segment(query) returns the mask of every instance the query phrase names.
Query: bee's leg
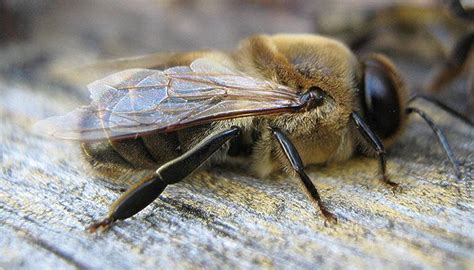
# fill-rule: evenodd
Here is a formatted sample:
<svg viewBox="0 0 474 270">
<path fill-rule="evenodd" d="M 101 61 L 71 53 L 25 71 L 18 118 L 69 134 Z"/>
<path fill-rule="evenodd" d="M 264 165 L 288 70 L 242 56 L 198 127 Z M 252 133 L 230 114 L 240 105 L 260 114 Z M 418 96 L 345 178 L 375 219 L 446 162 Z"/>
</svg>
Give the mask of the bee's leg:
<svg viewBox="0 0 474 270">
<path fill-rule="evenodd" d="M 335 215 L 328 211 L 324 205 L 316 188 L 309 177 L 305 174 L 303 163 L 297 150 L 289 139 L 281 130 L 272 127 L 272 132 L 282 148 L 292 167 L 294 171 L 298 174 L 310 196 L 310 198 L 314 200 L 327 220 L 333 222 L 337 222 L 337 219 Z"/>
<path fill-rule="evenodd" d="M 450 82 L 454 79 L 462 72 L 471 53 L 474 42 L 474 32 L 470 32 L 459 39 L 455 45 L 448 59 L 446 60 L 441 68 L 435 75 L 428 86 L 428 91 L 438 91 L 445 85 Z"/>
<path fill-rule="evenodd" d="M 446 104 L 440 101 L 435 98 L 419 94 L 413 94 L 415 95 L 411 96 L 407 102 L 407 104 L 409 104 L 418 99 L 421 99 L 433 104 L 437 106 L 446 112 L 457 118 L 472 127 L 474 127 L 474 121 L 473 121 L 466 116 L 457 111 Z"/>
<path fill-rule="evenodd" d="M 458 162 L 455 158 L 452 150 L 446 138 L 442 132 L 434 123 L 431 118 L 422 111 L 417 108 L 412 107 L 408 107 L 406 110 L 406 114 L 416 113 L 417 114 L 428 124 L 433 131 L 437 137 L 438 141 L 442 147 L 448 158 L 453 168 L 457 178 L 461 180 L 461 175 Z"/>
<path fill-rule="evenodd" d="M 376 134 L 376 133 L 372 131 L 362 118 L 356 112 L 352 112 L 351 117 L 356 126 L 358 130 L 363 136 L 363 137 L 369 144 L 375 152 L 379 159 L 380 163 L 380 170 L 382 177 L 382 181 L 387 184 L 394 188 L 398 188 L 399 184 L 391 181 L 388 177 L 386 173 L 386 161 L 385 154 L 386 154 L 384 146 L 382 142 Z"/>
<path fill-rule="evenodd" d="M 233 127 L 229 129 L 208 137 L 185 153 L 179 157 L 166 163 L 159 168 L 154 174 L 134 185 L 127 191 L 111 206 L 108 217 L 101 221 L 93 224 L 88 229 L 91 233 L 100 228 L 107 229 L 115 220 L 123 220 L 134 215 L 150 204 L 160 195 L 167 185 L 176 183 L 184 179 L 201 165 L 226 142 L 240 134 L 240 127 Z"/>
</svg>

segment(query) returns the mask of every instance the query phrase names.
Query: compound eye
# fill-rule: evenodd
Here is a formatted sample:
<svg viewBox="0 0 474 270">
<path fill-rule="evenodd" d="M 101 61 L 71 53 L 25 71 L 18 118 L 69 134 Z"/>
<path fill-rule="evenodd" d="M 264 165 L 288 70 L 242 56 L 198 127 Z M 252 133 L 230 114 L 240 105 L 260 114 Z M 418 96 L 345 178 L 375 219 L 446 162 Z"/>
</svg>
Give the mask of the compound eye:
<svg viewBox="0 0 474 270">
<path fill-rule="evenodd" d="M 377 134 L 381 138 L 387 138 L 397 132 L 401 124 L 402 115 L 401 114 L 401 106 L 399 94 L 402 86 L 398 75 L 389 60 L 380 55 L 372 55 L 364 61 L 365 69 L 364 68 L 363 89 L 364 93 L 362 102 L 366 118 L 369 125 Z"/>
</svg>

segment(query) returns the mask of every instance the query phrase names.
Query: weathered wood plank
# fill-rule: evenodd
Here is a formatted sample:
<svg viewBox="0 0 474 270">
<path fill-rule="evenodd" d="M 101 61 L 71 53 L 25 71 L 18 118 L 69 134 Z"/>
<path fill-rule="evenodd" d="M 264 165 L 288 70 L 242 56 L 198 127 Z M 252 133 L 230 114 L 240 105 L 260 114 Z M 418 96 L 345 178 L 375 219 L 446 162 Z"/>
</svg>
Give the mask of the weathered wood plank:
<svg viewBox="0 0 474 270">
<path fill-rule="evenodd" d="M 464 179 L 457 182 L 441 149 L 436 145 L 434 136 L 424 123 L 414 118 L 409 128 L 389 154 L 388 169 L 394 181 L 401 183 L 404 192 L 394 194 L 377 180 L 377 161 L 371 158 L 357 157 L 340 164 L 313 167 L 308 171 L 329 207 L 339 218 L 338 225 L 326 225 L 318 212 L 307 199 L 296 180 L 283 176 L 273 179 L 257 179 L 239 171 L 231 171 L 221 168 L 195 175 L 182 183 L 169 187 L 156 202 L 132 219 L 120 223 L 106 234 L 92 235 L 84 231 L 89 223 L 105 214 L 110 203 L 120 195 L 119 191 L 88 173 L 80 160 L 77 145 L 37 136 L 31 132 L 31 124 L 47 116 L 65 113 L 87 100 L 84 88 L 67 86 L 48 72 L 69 59 L 92 58 L 98 53 L 96 44 L 79 45 L 74 49 L 61 48 L 56 42 L 35 35 L 36 44 L 18 43 L 0 48 L 0 79 L 0 163 L 0 267 L 7 269 L 18 268 L 106 268 L 125 269 L 137 267 L 149 269 L 159 268 L 277 268 L 281 269 L 304 268 L 416 268 L 472 269 L 474 265 L 474 205 L 472 193 L 472 181 L 474 170 L 474 130 L 427 104 L 419 103 L 444 129 L 460 161 Z M 78 30 L 78 26 L 54 26 L 57 31 L 50 37 L 71 44 L 79 39 L 65 31 L 72 28 L 82 33 L 91 27 L 92 23 Z M 49 32 L 43 27 L 72 13 L 63 6 L 60 11 L 45 13 L 52 16 L 36 20 L 41 36 Z M 129 44 L 146 50 L 155 39 Z M 295 19 L 301 30 L 310 31 L 309 23 Z M 109 14 L 101 4 L 92 14 Z M 223 47 L 231 47 L 237 38 L 236 33 Z M 165 43 L 153 48 L 169 49 Z M 265 31 L 278 31 L 267 24 Z M 182 44 L 175 37 L 169 44 Z M 465 92 L 455 91 L 456 99 Z M 135 21 L 124 15 L 121 20 Z M 113 49 L 104 49 L 107 53 L 114 54 Z M 210 41 L 203 36 L 198 42 Z M 123 37 L 134 37 L 120 32 Z M 140 32 L 136 37 L 148 35 Z"/>
</svg>

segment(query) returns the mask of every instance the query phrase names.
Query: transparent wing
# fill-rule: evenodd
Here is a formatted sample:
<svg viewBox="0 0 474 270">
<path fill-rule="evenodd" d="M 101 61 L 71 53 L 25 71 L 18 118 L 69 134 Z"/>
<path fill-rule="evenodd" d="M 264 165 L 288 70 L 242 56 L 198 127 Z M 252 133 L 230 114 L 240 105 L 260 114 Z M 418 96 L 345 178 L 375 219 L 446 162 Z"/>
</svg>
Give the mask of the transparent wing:
<svg viewBox="0 0 474 270">
<path fill-rule="evenodd" d="M 295 111 L 303 105 L 299 93 L 293 89 L 267 81 L 250 77 L 230 69 L 206 58 L 196 59 L 190 66 L 173 67 L 164 71 L 141 69 L 130 69 L 108 76 L 89 85 L 92 101 L 90 105 L 81 107 L 64 116 L 54 117 L 38 122 L 35 126 L 36 130 L 59 138 L 85 141 L 132 137 L 151 132 L 168 132 L 213 121 L 254 115 L 271 114 Z"/>
</svg>

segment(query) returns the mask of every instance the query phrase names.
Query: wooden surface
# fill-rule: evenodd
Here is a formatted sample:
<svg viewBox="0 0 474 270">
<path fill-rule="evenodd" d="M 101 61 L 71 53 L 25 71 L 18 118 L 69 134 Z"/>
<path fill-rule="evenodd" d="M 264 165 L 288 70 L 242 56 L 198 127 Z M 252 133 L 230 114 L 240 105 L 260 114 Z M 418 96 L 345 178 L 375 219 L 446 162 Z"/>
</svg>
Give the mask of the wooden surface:
<svg viewBox="0 0 474 270">
<path fill-rule="evenodd" d="M 299 187 L 297 180 L 285 176 L 264 180 L 250 177 L 243 171 L 229 171 L 222 168 L 198 174 L 177 185 L 171 186 L 149 207 L 132 219 L 120 223 L 105 234 L 88 234 L 84 228 L 94 220 L 103 217 L 110 203 L 120 195 L 118 188 L 90 175 L 81 161 L 76 145 L 37 136 L 31 132 L 32 123 L 42 118 L 64 113 L 88 101 L 85 87 L 72 86 L 58 75 L 63 68 L 87 63 L 99 59 L 177 49 L 181 50 L 206 47 L 232 48 L 238 39 L 255 32 L 304 32 L 313 30 L 313 22 L 306 9 L 299 6 L 288 8 L 248 4 L 244 5 L 216 4 L 211 11 L 196 5 L 192 9 L 167 4 L 148 7 L 149 1 L 139 1 L 140 5 L 85 2 L 78 4 L 57 5 L 52 0 L 27 8 L 33 16 L 28 16 L 25 33 L 13 37 L 0 45 L 0 167 L 0 268 L 46 268 L 55 269 L 88 268 L 125 269 L 188 268 L 231 269 L 235 268 L 296 269 L 385 268 L 394 269 L 474 269 L 474 206 L 471 182 L 474 174 L 474 130 L 426 103 L 417 103 L 420 107 L 429 112 L 446 133 L 461 164 L 463 179 L 457 180 L 428 126 L 414 116 L 407 131 L 390 152 L 388 166 L 392 180 L 402 184 L 403 192 L 394 194 L 377 180 L 377 163 L 374 158 L 356 157 L 344 163 L 311 167 L 308 171 L 328 206 L 339 218 L 338 225 L 327 225 Z M 466 91 L 458 90 L 448 94 L 463 107 Z M 234 11 L 226 16 L 225 9 Z M 23 7 L 12 7 L 23 11 Z"/>
</svg>

